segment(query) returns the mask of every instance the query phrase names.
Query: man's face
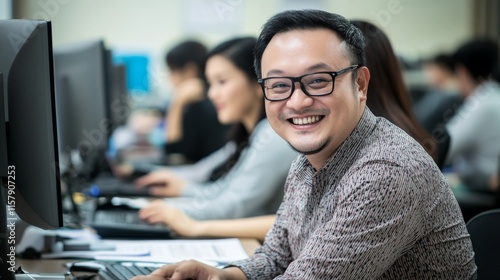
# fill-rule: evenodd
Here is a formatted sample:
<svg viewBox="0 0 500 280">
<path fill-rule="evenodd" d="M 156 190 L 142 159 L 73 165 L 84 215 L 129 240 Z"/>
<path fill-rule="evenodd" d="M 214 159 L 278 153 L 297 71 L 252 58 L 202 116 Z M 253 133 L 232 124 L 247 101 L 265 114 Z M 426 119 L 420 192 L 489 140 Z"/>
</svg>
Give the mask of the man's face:
<svg viewBox="0 0 500 280">
<path fill-rule="evenodd" d="M 366 90 L 369 78 L 368 68 L 364 67 L 357 70 L 353 70 L 336 77 L 334 83 L 334 91 L 331 95 L 310 97 L 304 93 L 298 83 L 295 84 L 295 90 L 288 100 L 271 102 L 266 100 L 266 110 L 269 121 L 274 130 L 296 150 L 306 155 L 313 166 L 318 170 L 329 157 L 349 135 L 357 124 L 364 110 L 366 98 Z M 276 34 L 272 39 L 263 53 L 262 62 L 262 78 L 286 76 L 294 77 L 321 71 L 338 71 L 351 65 L 341 41 L 333 31 L 327 29 L 319 28 L 308 30 L 294 30 Z M 353 71 L 358 71 L 359 76 L 353 84 Z"/>
<path fill-rule="evenodd" d="M 459 91 L 461 96 L 464 98 L 466 98 L 471 95 L 474 91 L 477 85 L 475 81 L 470 73 L 464 65 L 459 63 L 456 67 L 455 70 L 455 74 L 457 78 L 457 82 Z"/>
</svg>

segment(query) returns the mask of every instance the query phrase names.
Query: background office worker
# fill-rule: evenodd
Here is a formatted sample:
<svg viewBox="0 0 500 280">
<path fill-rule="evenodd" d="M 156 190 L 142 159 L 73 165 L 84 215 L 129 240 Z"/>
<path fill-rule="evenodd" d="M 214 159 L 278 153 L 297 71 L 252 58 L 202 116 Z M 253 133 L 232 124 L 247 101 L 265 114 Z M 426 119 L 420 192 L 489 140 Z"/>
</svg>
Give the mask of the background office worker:
<svg viewBox="0 0 500 280">
<path fill-rule="evenodd" d="M 223 146 L 227 140 L 227 127 L 218 122 L 216 110 L 206 95 L 206 83 L 203 75 L 205 58 L 207 51 L 204 45 L 197 41 L 188 40 L 180 43 L 166 53 L 165 62 L 169 70 L 169 77 L 173 90 L 173 95 L 166 113 L 165 124 L 166 141 L 165 150 L 167 154 L 167 163 L 183 164 L 197 162 Z"/>
<path fill-rule="evenodd" d="M 447 122 L 451 119 L 463 102 L 463 98 L 458 93 L 458 83 L 457 78 L 454 72 L 454 61 L 452 56 L 445 53 L 441 53 L 433 57 L 422 62 L 422 70 L 428 85 L 426 90 L 422 93 L 420 97 L 413 101 L 413 106 L 417 119 L 428 132 L 437 135 L 443 131 L 447 132 L 445 126 Z M 441 143 L 448 142 L 449 134 L 439 136 Z M 444 165 L 446 156 L 443 160 Z"/>
<path fill-rule="evenodd" d="M 376 26 L 368 22 L 360 20 L 354 20 L 350 22 L 361 31 L 365 39 L 365 44 L 366 65 L 370 70 L 371 76 L 368 88 L 366 105 L 374 115 L 385 118 L 402 129 L 420 143 L 423 147 L 433 158 L 436 163 L 441 168 L 444 162 L 448 146 L 439 146 L 429 133 L 420 125 L 415 116 L 412 106 L 410 96 L 404 81 L 400 62 L 394 52 L 391 44 L 386 34 Z"/>
<path fill-rule="evenodd" d="M 476 272 L 471 243 L 456 200 L 440 170 L 419 143 L 388 121 L 375 117 L 365 105 L 370 74 L 365 62 L 362 34 L 343 17 L 325 12 L 308 10 L 283 12 L 271 18 L 264 26 L 255 51 L 256 73 L 261 76 L 266 98 L 266 111 L 272 128 L 301 154 L 293 163 L 285 187 L 285 196 L 276 220 L 263 245 L 249 259 L 237 262 L 225 269 L 218 269 L 193 261 L 189 261 L 161 268 L 148 277 L 138 279 L 387 279 L 423 278 L 428 279 L 462 279 L 475 278 Z"/>
<path fill-rule="evenodd" d="M 458 79 L 459 90 L 464 99 L 464 103 L 447 125 L 451 140 L 450 150 L 447 159 L 466 186 L 472 190 L 488 191 L 489 180 L 498 170 L 500 151 L 500 109 L 500 85 L 491 77 L 499 60 L 499 47 L 497 42 L 487 39 L 473 39 L 460 46 L 454 54 L 455 72 Z"/>
<path fill-rule="evenodd" d="M 216 110 L 206 95 L 207 87 L 204 75 L 204 66 L 208 49 L 200 42 L 193 40 L 188 40 L 179 43 L 167 51 L 164 61 L 168 69 L 168 78 L 171 89 L 171 97 L 165 112 L 162 131 L 164 140 L 158 142 L 164 143 L 164 164 L 170 166 L 185 165 L 195 163 L 208 156 L 225 145 L 228 140 L 228 126 L 221 124 L 218 120 Z M 129 178 L 134 175 L 146 174 L 158 168 L 158 165 L 142 161 L 126 162 L 114 168 L 115 175 L 124 178 Z M 148 131 L 147 124 L 144 120 L 150 120 L 151 118 L 143 117 L 143 121 L 128 121 L 136 124 L 132 126 Z M 219 156 L 220 160 L 214 162 L 217 164 L 224 161 L 224 156 Z M 125 127 L 121 131 L 128 131 Z M 136 120 L 140 118 L 140 113 L 139 117 L 135 116 Z"/>
<path fill-rule="evenodd" d="M 257 40 L 252 37 L 232 39 L 222 43 L 209 52 L 206 65 L 206 76 L 209 83 L 208 97 L 215 105 L 220 122 L 224 124 L 236 124 L 232 132 L 236 149 L 229 158 L 212 172 L 212 177 L 216 179 L 207 183 L 196 183 L 185 180 L 169 169 L 157 170 L 137 180 L 137 185 L 142 186 L 154 182 L 165 182 L 165 187 L 157 188 L 156 194 L 168 196 L 179 196 L 191 198 L 190 201 L 170 199 L 167 204 L 164 200 L 156 200 L 140 211 L 140 217 L 152 223 L 165 222 L 176 208 L 193 218 L 201 220 L 239 218 L 275 213 L 282 199 L 284 181 L 292 161 L 297 155 L 270 127 L 265 115 L 262 91 L 256 80 L 253 64 L 252 51 Z"/>
</svg>

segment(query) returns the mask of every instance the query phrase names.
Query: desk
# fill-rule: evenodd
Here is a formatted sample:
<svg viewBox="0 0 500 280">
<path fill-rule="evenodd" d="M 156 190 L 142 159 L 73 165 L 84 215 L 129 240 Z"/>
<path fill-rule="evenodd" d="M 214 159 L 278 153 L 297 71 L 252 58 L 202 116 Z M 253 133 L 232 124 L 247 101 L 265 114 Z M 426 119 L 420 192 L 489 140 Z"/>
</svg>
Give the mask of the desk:
<svg viewBox="0 0 500 280">
<path fill-rule="evenodd" d="M 471 218 L 480 213 L 484 211 L 493 209 L 498 207 L 497 200 L 497 194 L 493 192 L 476 190 L 470 188 L 461 181 L 457 174 L 453 173 L 444 173 L 445 177 L 450 185 L 456 199 L 461 209 L 465 222 L 468 222 Z"/>
<path fill-rule="evenodd" d="M 64 264 L 69 260 L 36 260 L 16 259 L 17 266 L 21 266 L 23 270 L 34 273 L 64 273 L 66 270 Z M 240 239 L 242 245 L 244 249 L 248 255 L 252 255 L 255 251 L 260 245 L 258 241 L 254 239 Z"/>
</svg>

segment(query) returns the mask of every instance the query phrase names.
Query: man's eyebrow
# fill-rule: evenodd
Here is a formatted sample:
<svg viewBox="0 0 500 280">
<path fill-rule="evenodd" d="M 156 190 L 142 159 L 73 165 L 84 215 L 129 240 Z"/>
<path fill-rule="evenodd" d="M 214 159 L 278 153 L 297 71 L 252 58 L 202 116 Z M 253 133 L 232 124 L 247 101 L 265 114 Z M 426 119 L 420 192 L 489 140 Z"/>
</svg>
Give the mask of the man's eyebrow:
<svg viewBox="0 0 500 280">
<path fill-rule="evenodd" d="M 275 69 L 271 69 L 273 70 L 268 71 L 266 76 L 269 77 L 278 75 L 282 75 L 284 72 L 281 70 Z"/>
<path fill-rule="evenodd" d="M 306 68 L 304 72 L 304 74 L 306 74 L 315 71 L 333 71 L 334 69 L 329 65 L 325 63 L 321 62 L 322 63 L 315 64 Z M 269 71 L 268 71 L 266 76 L 269 77 L 280 75 L 283 75 L 285 71 L 277 69 L 273 69 Z"/>
<path fill-rule="evenodd" d="M 331 71 L 335 70 L 328 64 L 322 62 L 311 66 L 307 68 L 306 69 L 307 72 L 321 70 L 325 71 L 326 70 L 333 70 Z"/>
</svg>

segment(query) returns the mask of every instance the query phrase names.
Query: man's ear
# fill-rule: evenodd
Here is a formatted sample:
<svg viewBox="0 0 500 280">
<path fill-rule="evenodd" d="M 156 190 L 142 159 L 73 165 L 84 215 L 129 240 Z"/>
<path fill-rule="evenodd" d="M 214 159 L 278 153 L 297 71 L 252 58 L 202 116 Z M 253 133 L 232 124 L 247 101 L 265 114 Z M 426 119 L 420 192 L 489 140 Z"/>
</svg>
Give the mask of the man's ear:
<svg viewBox="0 0 500 280">
<path fill-rule="evenodd" d="M 258 95 L 256 96 L 262 97 L 265 95 L 263 94 L 261 85 L 256 82 L 253 82 L 252 80 L 252 85 L 254 92 Z"/>
<path fill-rule="evenodd" d="M 370 78 L 370 73 L 368 68 L 364 66 L 362 66 L 357 70 L 358 72 L 357 78 L 355 86 L 356 86 L 356 90 L 358 93 L 361 101 L 366 101 L 367 96 L 367 92 Z"/>
<path fill-rule="evenodd" d="M 455 74 L 458 79 L 467 80 L 471 80 L 472 75 L 470 73 L 464 65 L 458 62 L 455 68 Z"/>
</svg>

